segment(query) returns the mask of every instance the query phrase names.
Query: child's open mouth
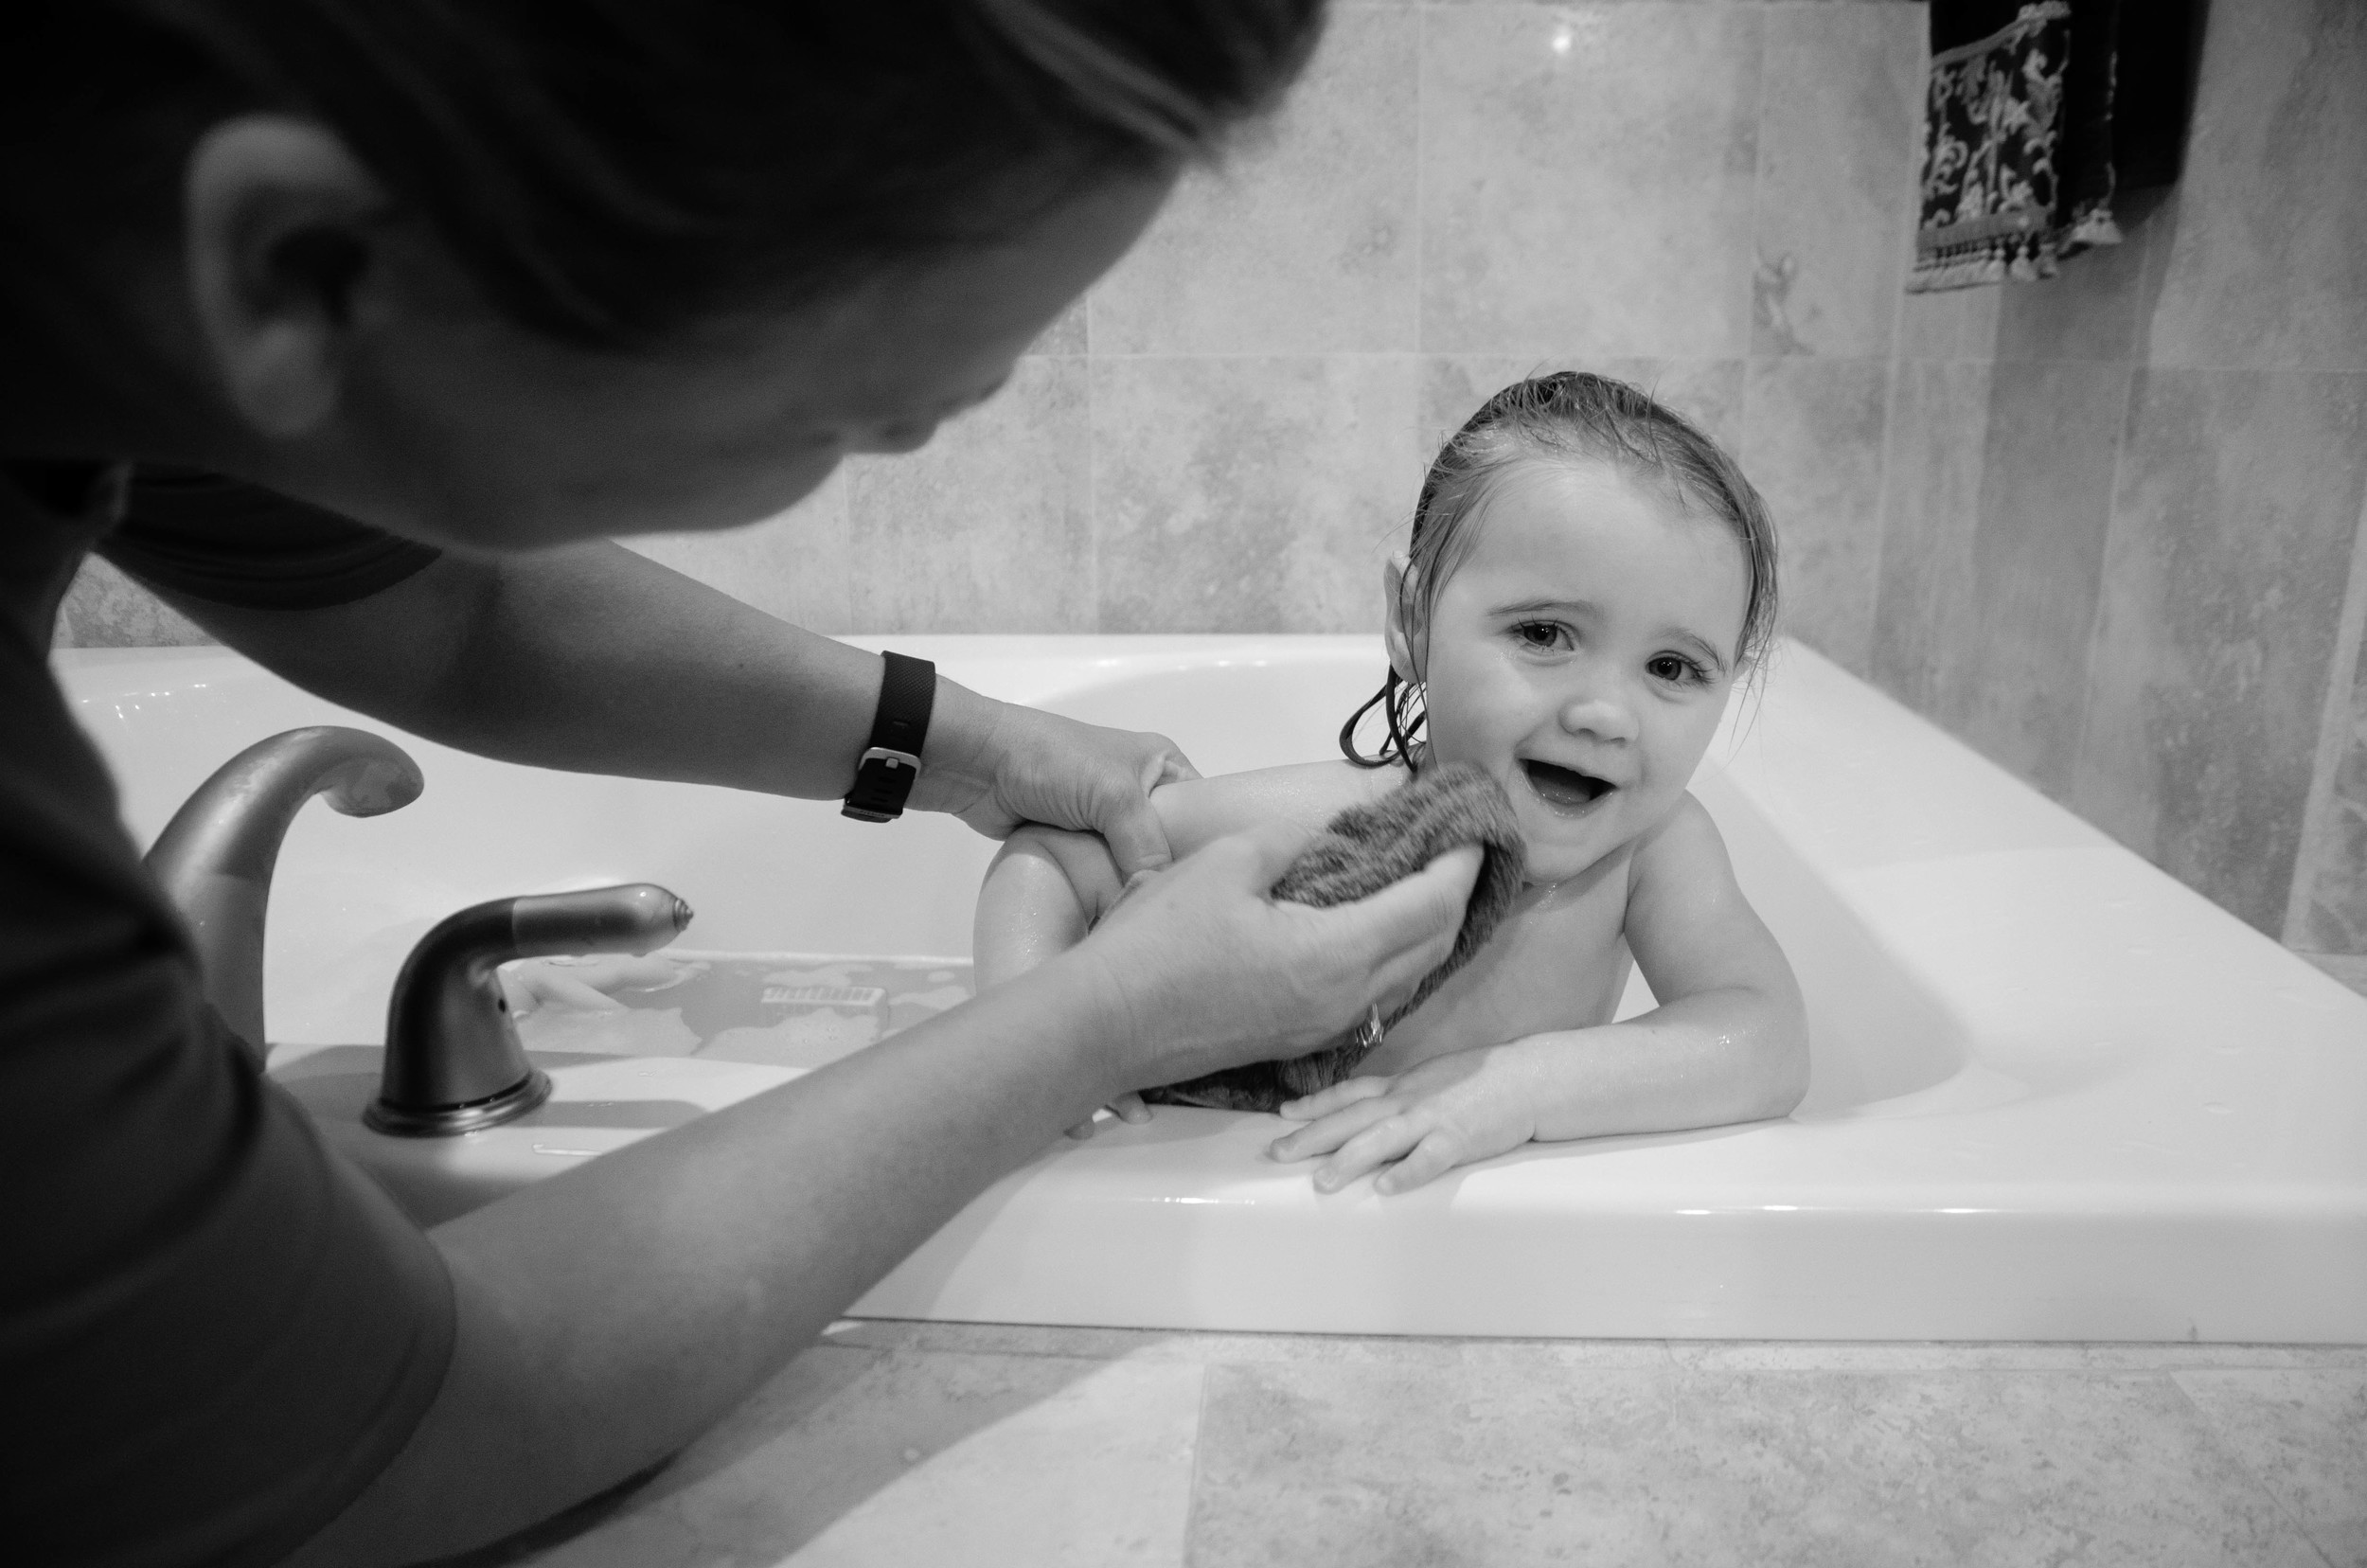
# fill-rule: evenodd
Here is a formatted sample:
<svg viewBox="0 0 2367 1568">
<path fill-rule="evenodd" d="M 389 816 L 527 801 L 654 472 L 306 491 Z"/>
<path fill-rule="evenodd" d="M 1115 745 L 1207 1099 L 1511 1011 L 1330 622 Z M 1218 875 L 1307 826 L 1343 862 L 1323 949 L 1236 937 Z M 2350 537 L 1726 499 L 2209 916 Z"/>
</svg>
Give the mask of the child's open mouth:
<svg viewBox="0 0 2367 1568">
<path fill-rule="evenodd" d="M 1584 811 L 1617 787 L 1609 781 L 1551 763 L 1524 758 L 1522 765 L 1532 789 L 1546 805 L 1559 812 Z"/>
</svg>

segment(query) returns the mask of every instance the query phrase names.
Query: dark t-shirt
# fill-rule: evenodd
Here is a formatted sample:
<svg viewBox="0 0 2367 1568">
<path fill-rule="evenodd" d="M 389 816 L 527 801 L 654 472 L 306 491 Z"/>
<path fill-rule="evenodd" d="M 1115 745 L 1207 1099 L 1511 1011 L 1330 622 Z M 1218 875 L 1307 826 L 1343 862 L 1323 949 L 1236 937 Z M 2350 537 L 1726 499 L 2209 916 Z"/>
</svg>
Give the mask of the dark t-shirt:
<svg viewBox="0 0 2367 1568">
<path fill-rule="evenodd" d="M 259 1074 L 204 997 L 193 945 L 117 820 L 115 789 L 48 670 L 49 623 L 75 565 L 114 522 L 107 487 L 57 469 L 0 468 L 0 1552 L 19 1562 L 262 1565 L 282 1557 L 336 1514 L 393 1458 L 436 1395 L 450 1354 L 454 1312 L 441 1256 L 373 1184 L 326 1149 L 304 1111 Z M 346 601 L 377 591 L 434 560 L 434 553 L 252 490 L 185 474 L 162 476 L 156 503 L 133 486 L 127 524 L 99 546 L 129 572 L 194 597 L 284 608 Z"/>
</svg>

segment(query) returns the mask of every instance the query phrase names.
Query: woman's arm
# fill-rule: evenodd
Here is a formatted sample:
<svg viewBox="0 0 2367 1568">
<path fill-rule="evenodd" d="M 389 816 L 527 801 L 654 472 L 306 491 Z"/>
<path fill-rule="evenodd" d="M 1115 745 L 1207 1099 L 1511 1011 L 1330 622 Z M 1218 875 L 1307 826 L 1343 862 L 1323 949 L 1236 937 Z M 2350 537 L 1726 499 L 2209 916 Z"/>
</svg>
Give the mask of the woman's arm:
<svg viewBox="0 0 2367 1568">
<path fill-rule="evenodd" d="M 1329 1191 L 1384 1165 L 1379 1190 L 1406 1191 L 1453 1168 L 1525 1143 L 1716 1126 L 1789 1114 L 1806 1089 L 1808 1063 L 1805 1007 L 1789 964 L 1735 883 L 1723 843 L 1706 811 L 1689 795 L 1638 847 L 1630 877 L 1625 935 L 1660 1006 L 1633 1019 L 1593 1028 L 1551 1032 L 1437 1057 L 1394 1078 L 1353 1078 L 1283 1109 L 1286 1115 L 1310 1123 L 1272 1145 L 1279 1160 L 1331 1155 L 1313 1175 L 1317 1187 Z"/>
<path fill-rule="evenodd" d="M 293 1560 L 306 1565 L 393 1565 L 457 1552 L 502 1537 L 649 1468 L 710 1425 L 977 1192 L 1120 1091 L 1230 1066 L 1277 1041 L 1312 1047 L 1381 994 L 1405 995 L 1449 949 L 1479 863 L 1468 848 L 1361 903 L 1317 911 L 1264 897 L 1307 836 L 1287 827 L 1225 840 L 1142 886 L 1085 942 L 996 990 L 776 1090 L 614 1153 L 439 1227 L 433 1235 L 452 1268 L 459 1313 L 454 1359 L 437 1399 L 393 1467 Z"/>
<path fill-rule="evenodd" d="M 455 748 L 538 766 L 717 784 L 812 799 L 845 794 L 869 734 L 883 671 L 877 656 L 789 625 L 620 546 L 598 543 L 490 561 L 450 554 L 380 593 L 347 604 L 302 611 L 235 608 L 170 594 L 171 602 L 226 643 L 311 691 Z M 1101 728 L 989 699 L 940 678 L 913 808 L 952 812 L 993 837 L 1030 820 L 1102 832 L 1128 869 L 1164 865 L 1172 858 L 1144 793 L 1164 779 L 1193 776 L 1188 763 L 1166 738 Z"/>
</svg>

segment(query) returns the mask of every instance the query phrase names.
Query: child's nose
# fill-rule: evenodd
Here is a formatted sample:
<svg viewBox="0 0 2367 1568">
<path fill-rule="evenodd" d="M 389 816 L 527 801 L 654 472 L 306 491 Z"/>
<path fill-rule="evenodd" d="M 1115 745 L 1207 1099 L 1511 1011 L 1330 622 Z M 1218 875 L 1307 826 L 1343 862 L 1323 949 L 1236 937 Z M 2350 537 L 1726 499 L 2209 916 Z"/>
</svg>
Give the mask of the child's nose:
<svg viewBox="0 0 2367 1568">
<path fill-rule="evenodd" d="M 1587 735 L 1605 741 L 1627 741 L 1636 739 L 1638 728 L 1632 708 L 1614 695 L 1593 691 L 1564 703 L 1558 714 L 1558 722 L 1565 732 L 1575 735 Z"/>
</svg>

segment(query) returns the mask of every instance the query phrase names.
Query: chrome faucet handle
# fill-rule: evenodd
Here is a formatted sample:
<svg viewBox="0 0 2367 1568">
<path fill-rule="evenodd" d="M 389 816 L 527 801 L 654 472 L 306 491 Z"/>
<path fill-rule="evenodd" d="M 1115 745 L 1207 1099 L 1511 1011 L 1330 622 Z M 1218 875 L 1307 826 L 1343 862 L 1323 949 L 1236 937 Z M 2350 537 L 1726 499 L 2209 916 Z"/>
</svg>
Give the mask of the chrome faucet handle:
<svg viewBox="0 0 2367 1568">
<path fill-rule="evenodd" d="M 567 893 L 501 899 L 466 908 L 436 925 L 416 944 L 398 975 L 391 998 L 381 1092 L 363 1118 L 377 1131 L 404 1136 L 448 1136 L 498 1125 L 529 1112 L 549 1096 L 550 1079 L 527 1060 L 495 971 L 512 958 L 601 952 L 641 954 L 669 943 L 693 918 L 690 907 L 664 887 L 641 883 Z"/>
<path fill-rule="evenodd" d="M 392 811 L 418 798 L 424 780 L 416 761 L 389 740 L 359 729 L 323 725 L 289 730 L 255 743 L 222 766 L 187 798 L 149 850 L 144 863 L 194 932 L 207 998 L 229 1025 L 259 1054 L 265 1046 L 263 991 L 264 935 L 271 881 L 285 833 L 299 810 L 316 793 L 344 815 L 367 816 Z"/>
</svg>

